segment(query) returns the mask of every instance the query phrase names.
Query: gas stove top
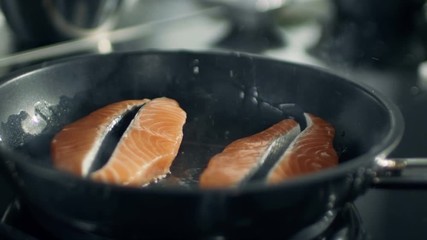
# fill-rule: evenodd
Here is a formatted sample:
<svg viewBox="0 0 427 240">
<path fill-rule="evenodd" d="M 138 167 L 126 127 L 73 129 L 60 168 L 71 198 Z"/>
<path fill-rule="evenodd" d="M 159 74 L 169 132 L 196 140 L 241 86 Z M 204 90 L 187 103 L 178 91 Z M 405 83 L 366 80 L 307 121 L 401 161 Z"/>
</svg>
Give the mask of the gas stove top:
<svg viewBox="0 0 427 240">
<path fill-rule="evenodd" d="M 41 224 L 37 222 L 30 210 L 25 207 L 18 199 L 10 203 L 7 208 L 2 217 L 2 225 L 0 225 L 0 238 L 18 240 L 24 239 L 29 240 L 54 240 L 65 239 L 96 240 L 103 240 L 107 238 L 79 231 L 56 224 L 50 221 L 46 218 Z M 367 237 L 361 218 L 354 204 L 348 203 L 342 209 L 328 212 L 316 223 L 302 229 L 292 236 L 289 240 L 305 240 L 309 239 L 316 240 L 328 239 L 353 240 L 365 240 Z M 205 240 L 214 239 L 231 239 L 223 236 L 206 237 Z M 46 224 L 55 228 L 55 231 L 50 227 L 46 228 Z"/>
<path fill-rule="evenodd" d="M 34 49 L 20 49 L 15 46 L 10 32 L 4 20 L 0 15 L 0 75 L 5 74 L 17 68 L 36 62 L 61 58 L 65 56 L 90 53 L 108 53 L 114 51 L 130 51 L 150 49 L 180 49 L 218 51 L 244 51 L 284 60 L 319 66 L 350 79 L 370 86 L 394 101 L 402 111 L 406 124 L 405 134 L 400 144 L 390 157 L 427 157 L 426 139 L 427 131 L 425 124 L 427 120 L 427 65 L 424 61 L 427 43 L 423 28 L 395 27 L 391 24 L 408 23 L 407 19 L 403 21 L 384 9 L 376 11 L 356 11 L 373 7 L 380 8 L 379 3 L 370 5 L 369 1 L 336 0 L 332 1 L 312 0 L 303 0 L 295 1 L 282 9 L 273 26 L 246 30 L 237 28 L 235 20 L 229 20 L 223 6 L 203 3 L 206 1 L 163 1 L 147 0 L 145 1 L 129 1 L 122 18 L 117 27 L 110 35 L 95 39 L 76 40 Z M 301 231 L 299 238 L 330 239 L 425 239 L 427 235 L 427 210 L 424 206 L 427 195 L 427 190 L 391 189 L 371 189 L 341 211 L 335 213 L 327 226 L 313 236 L 308 237 Z M 25 207 L 17 202 L 8 181 L 0 169 L 0 214 L 4 225 L 0 232 L 16 234 L 17 239 L 28 239 L 17 231 L 42 239 L 55 239 L 53 235 L 36 226 L 31 214 Z M 407 5 L 397 0 L 392 2 L 393 8 L 408 11 L 416 8 L 420 1 L 406 1 L 412 3 Z M 308 226 L 307 230 L 317 228 Z M 333 9 L 340 10 L 333 14 Z M 347 234 L 354 231 L 358 234 Z M 408 51 L 401 50 L 402 46 Z"/>
</svg>

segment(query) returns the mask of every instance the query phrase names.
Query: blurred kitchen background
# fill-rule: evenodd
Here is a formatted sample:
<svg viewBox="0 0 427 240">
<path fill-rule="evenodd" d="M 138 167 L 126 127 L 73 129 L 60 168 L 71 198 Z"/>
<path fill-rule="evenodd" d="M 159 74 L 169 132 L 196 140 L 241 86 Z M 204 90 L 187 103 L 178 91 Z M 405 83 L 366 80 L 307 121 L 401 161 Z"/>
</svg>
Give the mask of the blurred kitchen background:
<svg viewBox="0 0 427 240">
<path fill-rule="evenodd" d="M 105 54 L 117 51 L 137 51 L 146 49 L 209 51 L 237 51 L 248 52 L 282 60 L 318 66 L 357 82 L 370 86 L 393 100 L 403 112 L 406 124 L 406 131 L 402 142 L 393 153 L 392 157 L 427 157 L 427 37 L 427 5 L 425 0 L 205 0 L 97 0 L 90 1 L 77 0 L 0 0 L 1 11 L 0 16 L 0 76 L 31 64 L 78 55 L 98 53 Z M 369 239 L 425 239 L 427 235 L 427 209 L 425 205 L 427 198 L 427 190 L 394 190 L 372 189 L 358 199 L 356 203 Z M 14 197 L 5 180 L 0 177 L 0 214 Z"/>
</svg>

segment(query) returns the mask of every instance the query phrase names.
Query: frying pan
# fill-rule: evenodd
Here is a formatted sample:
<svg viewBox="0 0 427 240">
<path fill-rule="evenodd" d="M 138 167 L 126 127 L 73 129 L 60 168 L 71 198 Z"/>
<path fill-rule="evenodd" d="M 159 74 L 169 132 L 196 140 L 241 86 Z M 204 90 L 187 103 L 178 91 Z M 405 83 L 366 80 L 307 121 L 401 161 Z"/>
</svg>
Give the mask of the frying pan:
<svg viewBox="0 0 427 240">
<path fill-rule="evenodd" d="M 317 68 L 240 53 L 203 53 L 179 51 L 175 52 L 150 51 L 87 56 L 46 63 L 15 72 L 3 78 L 0 87 L 0 117 L 1 157 L 20 195 L 42 223 L 50 220 L 49 228 L 54 232 L 62 226 L 89 234 L 95 234 L 100 239 L 138 239 L 146 237 L 197 237 L 218 236 L 249 238 L 275 236 L 289 237 L 304 226 L 316 222 L 330 210 L 340 208 L 345 203 L 353 200 L 371 186 L 418 186 L 419 180 L 395 177 L 381 177 L 394 174 L 395 170 L 411 164 L 410 160 L 401 161 L 389 160 L 385 158 L 397 145 L 403 133 L 403 119 L 396 106 L 376 92 Z M 65 125 L 104 105 L 124 99 L 152 98 L 166 96 L 177 100 L 188 116 L 184 129 L 184 138 L 179 155 L 172 166 L 172 175 L 162 182 L 145 188 L 122 187 L 93 182 L 53 169 L 49 156 L 49 145 L 53 135 Z M 280 120 L 283 116 L 280 105 L 296 104 L 306 111 L 319 116 L 332 123 L 336 130 L 334 145 L 340 156 L 339 166 L 269 186 L 258 183 L 249 184 L 241 188 L 201 190 L 197 186 L 197 178 L 211 156 L 235 139 L 260 131 Z"/>
</svg>

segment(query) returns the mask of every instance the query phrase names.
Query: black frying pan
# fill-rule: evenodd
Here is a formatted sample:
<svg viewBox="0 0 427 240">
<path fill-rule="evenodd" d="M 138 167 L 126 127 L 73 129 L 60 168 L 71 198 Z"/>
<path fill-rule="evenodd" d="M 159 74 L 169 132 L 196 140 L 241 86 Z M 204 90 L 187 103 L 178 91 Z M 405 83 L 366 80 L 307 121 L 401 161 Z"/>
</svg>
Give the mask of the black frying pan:
<svg viewBox="0 0 427 240">
<path fill-rule="evenodd" d="M 20 194 L 36 215 L 45 221 L 52 220 L 51 230 L 57 231 L 56 224 L 106 237 L 137 239 L 149 236 L 163 237 L 168 236 L 214 236 L 265 237 L 272 235 L 290 236 L 302 227 L 315 222 L 329 210 L 340 207 L 360 194 L 379 180 L 378 175 L 386 170 L 385 166 L 398 167 L 403 164 L 384 159 L 398 143 L 403 133 L 403 119 L 395 106 L 372 90 L 368 90 L 354 83 L 312 67 L 277 61 L 250 55 L 233 54 L 175 52 L 145 52 L 83 57 L 54 63 L 48 63 L 18 72 L 3 78 L 4 83 L 0 87 L 0 130 L 2 145 L 1 157 L 8 167 Z M 124 99 L 152 98 L 166 96 L 177 100 L 189 116 L 184 131 L 184 139 L 180 154 L 172 166 L 172 175 L 162 183 L 145 188 L 120 187 L 91 182 L 53 169 L 49 157 L 49 144 L 52 137 L 63 125 L 75 120 L 104 105 Z M 280 104 L 296 103 L 306 111 L 317 115 L 331 122 L 336 130 L 335 147 L 340 155 L 340 166 L 268 187 L 254 183 L 238 189 L 203 190 L 197 189 L 197 178 L 211 156 L 233 140 L 262 130 L 281 119 L 283 115 L 278 109 Z"/>
</svg>

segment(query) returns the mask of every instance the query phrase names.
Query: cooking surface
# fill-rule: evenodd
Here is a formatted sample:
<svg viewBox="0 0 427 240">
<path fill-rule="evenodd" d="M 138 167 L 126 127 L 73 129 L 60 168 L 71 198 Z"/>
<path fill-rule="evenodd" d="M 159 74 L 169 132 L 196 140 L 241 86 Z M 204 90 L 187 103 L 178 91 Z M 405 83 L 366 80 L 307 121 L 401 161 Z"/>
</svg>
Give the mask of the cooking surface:
<svg viewBox="0 0 427 240">
<path fill-rule="evenodd" d="M 119 22 L 119 27 L 126 27 L 141 24 L 139 28 L 127 28 L 128 34 L 121 39 L 111 42 L 104 38 L 93 44 L 81 44 L 64 55 L 69 55 L 93 52 L 107 53 L 113 51 L 156 49 L 224 50 L 230 47 L 244 51 L 249 51 L 275 58 L 326 67 L 330 71 L 370 86 L 393 100 L 402 111 L 406 123 L 404 138 L 390 157 L 427 157 L 426 135 L 427 112 L 425 106 L 427 102 L 427 65 L 422 63 L 425 45 L 423 41 L 416 38 L 404 39 L 412 47 L 406 52 L 399 51 L 394 43 L 386 44 L 388 38 L 383 38 L 379 35 L 373 35 L 372 45 L 379 39 L 388 48 L 387 55 L 354 43 L 354 38 L 346 38 L 352 28 L 347 25 L 349 18 L 342 18 L 337 21 L 331 21 L 332 2 L 342 7 L 342 1 L 302 0 L 281 10 L 274 33 L 267 32 L 261 40 L 247 33 L 234 33 L 230 23 L 220 13 L 224 12 L 222 7 L 201 4 L 196 1 L 162 1 L 162 5 L 153 0 L 140 1 L 129 1 L 125 6 L 126 13 Z M 424 239 L 427 234 L 427 210 L 424 206 L 427 195 L 427 190 L 394 190 L 372 189 L 356 200 L 355 205 L 360 214 L 369 239 Z M 21 58 L 8 56 L 21 50 L 14 47 L 10 32 L 4 20 L 0 14 L 0 75 L 13 70 L 7 63 L 14 61 L 18 64 Z M 14 197 L 1 169 L 1 178 L 0 211 L 2 214 Z M 413 29 L 412 35 L 421 37 L 425 35 L 421 30 Z M 339 26 L 346 26 L 349 31 L 342 33 L 329 29 L 340 29 Z M 208 7 L 210 9 L 195 15 L 200 9 Z M 52 54 L 52 58 L 63 57 L 63 54 Z M 66 49 L 69 45 L 64 44 L 60 49 Z M 159 22 L 159 20 L 172 19 L 168 21 Z M 342 46 L 347 46 L 347 50 L 343 50 Z M 265 39 L 272 44 L 265 44 Z M 394 49 L 397 56 L 392 55 Z M 353 52 L 364 53 L 358 55 Z M 19 64 L 26 64 L 26 60 Z"/>
</svg>

